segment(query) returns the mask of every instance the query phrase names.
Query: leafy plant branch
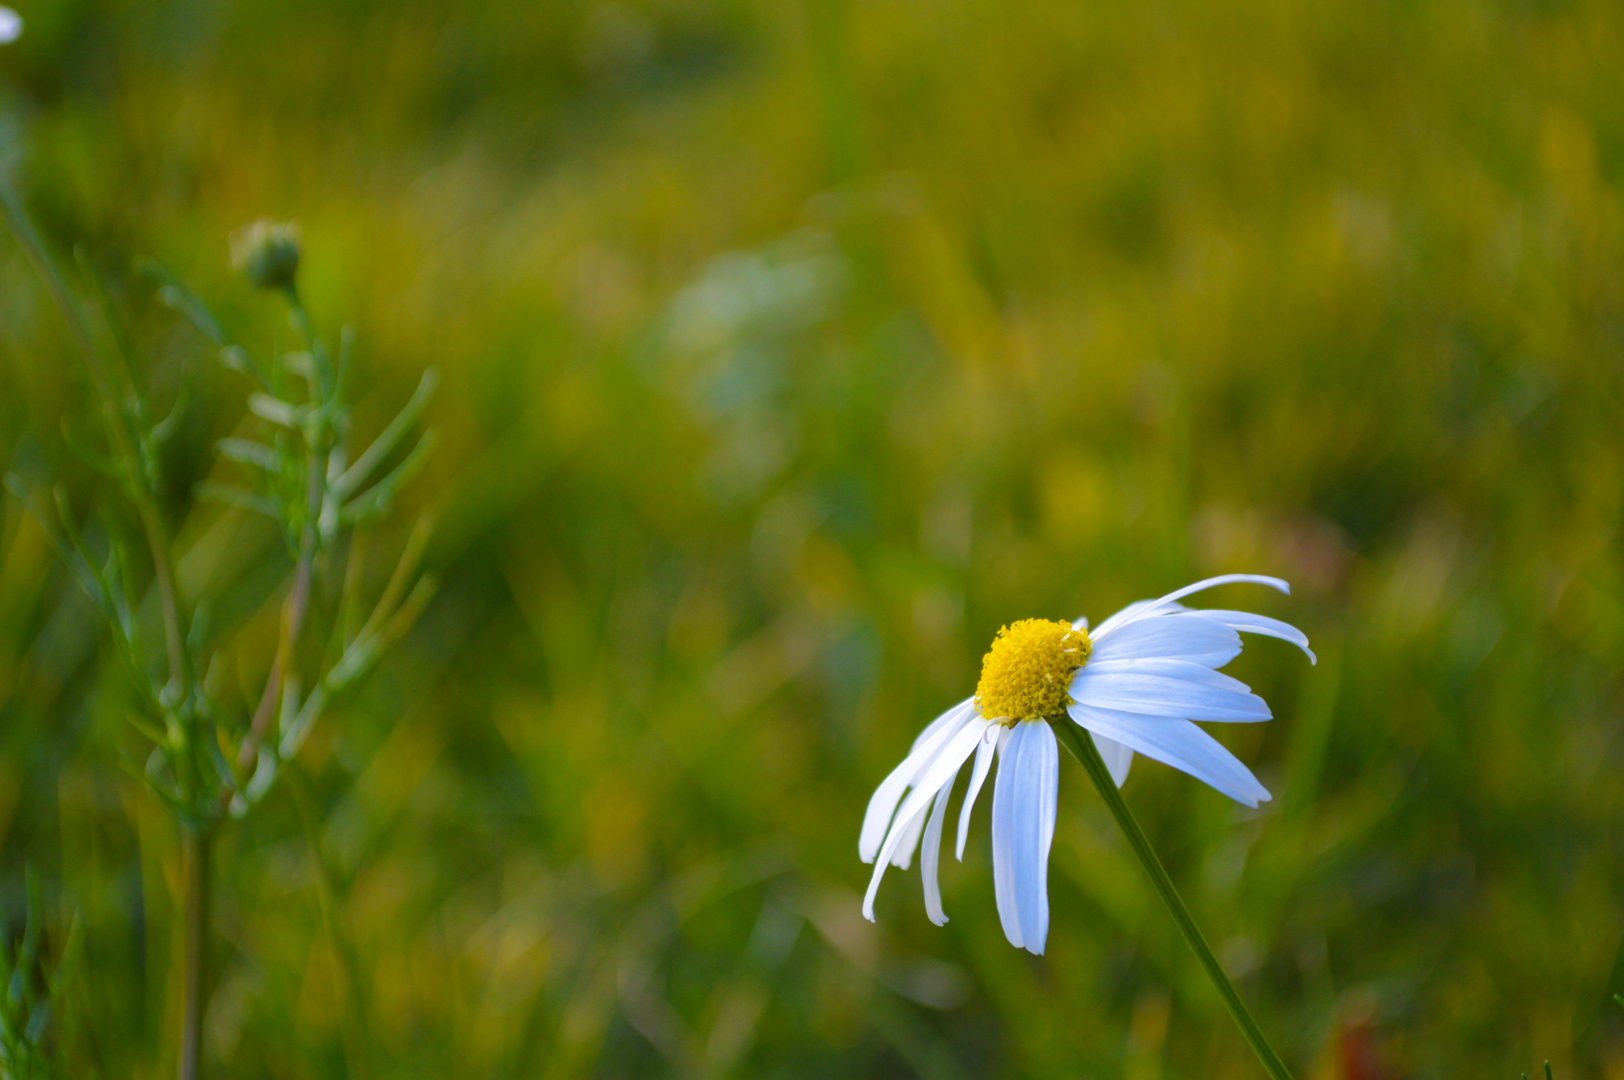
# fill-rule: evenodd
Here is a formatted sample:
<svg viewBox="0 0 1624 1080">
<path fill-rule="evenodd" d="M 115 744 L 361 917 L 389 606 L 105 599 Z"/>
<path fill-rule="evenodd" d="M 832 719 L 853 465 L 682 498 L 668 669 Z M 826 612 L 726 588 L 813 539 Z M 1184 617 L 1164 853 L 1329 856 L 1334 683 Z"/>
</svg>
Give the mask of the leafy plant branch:
<svg viewBox="0 0 1624 1080">
<path fill-rule="evenodd" d="M 246 815 L 273 787 L 281 763 L 293 757 L 334 698 L 356 685 L 410 629 L 434 593 L 435 580 L 420 567 L 432 528 L 426 516 L 415 526 L 381 594 L 359 629 L 354 628 L 366 549 L 359 530 L 389 514 L 403 486 L 420 470 L 433 445 L 432 431 L 416 435 L 438 379 L 428 370 L 405 406 L 356 458 L 348 456 L 351 413 L 345 391 L 354 335 L 342 332 L 336 353 L 318 332 L 297 290 L 298 229 L 260 221 L 233 238 L 233 261 L 252 285 L 283 295 L 299 345 L 261 360 L 233 341 L 198 297 L 154 267 L 159 299 L 211 341 L 221 362 L 254 382 L 246 402 L 252 430 L 217 442 L 218 454 L 244 473 L 241 484 L 199 484 L 196 495 L 267 517 L 277 526 L 293 562 L 277 615 L 277 639 L 262 692 L 247 718 L 220 704 L 198 672 L 214 672 L 220 646 L 208 618 L 208 589 L 189 610 L 177 584 L 177 552 L 162 510 L 161 450 L 182 424 L 190 398 L 184 388 L 162 420 L 156 420 L 105 290 L 87 259 L 77 261 L 91 303 L 82 300 L 40 237 L 11 186 L 0 178 L 0 210 L 59 308 L 92 379 L 105 447 L 97 448 L 69 423 L 61 425 L 65 444 L 99 473 L 113 480 L 139 523 L 158 607 L 165 661 L 160 670 L 145 639 L 137 567 L 114 514 L 102 509 L 95 541 L 81 530 L 65 490 L 56 485 L 49 509 L 22 478 L 8 474 L 5 484 L 23 501 L 100 612 L 136 693 L 127 715 L 131 726 L 151 747 L 144 762 L 126 759 L 125 766 L 168 808 L 182 827 L 185 861 L 183 1032 L 179 1075 L 185 1080 L 201 1076 L 201 1041 L 208 989 L 207 940 L 214 833 L 223 820 Z M 311 629 L 317 579 L 342 555 L 344 596 L 319 672 L 304 695 L 298 660 Z"/>
</svg>

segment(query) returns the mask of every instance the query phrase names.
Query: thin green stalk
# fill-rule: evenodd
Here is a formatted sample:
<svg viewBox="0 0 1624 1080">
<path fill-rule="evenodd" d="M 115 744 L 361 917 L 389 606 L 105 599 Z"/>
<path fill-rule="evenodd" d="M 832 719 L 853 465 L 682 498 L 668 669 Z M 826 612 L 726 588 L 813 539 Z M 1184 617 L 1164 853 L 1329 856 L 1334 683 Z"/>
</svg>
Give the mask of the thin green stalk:
<svg viewBox="0 0 1624 1080">
<path fill-rule="evenodd" d="M 1060 741 L 1083 766 L 1112 813 L 1174 920 L 1220 994 L 1247 1042 L 1273 1080 L 1291 1080 L 1290 1073 L 1272 1048 L 1232 985 L 1119 791 L 1093 741 L 1069 717 L 1049 720 Z"/>
<path fill-rule="evenodd" d="M 184 970 L 182 1038 L 178 1071 L 179 1080 L 201 1080 L 203 1028 L 207 1004 L 207 959 L 212 837 L 206 832 L 187 829 L 184 834 L 185 893 L 184 902 Z"/>
<path fill-rule="evenodd" d="M 318 454 L 316 446 L 306 446 L 309 457 L 306 480 L 307 510 L 293 583 L 285 603 L 278 649 L 262 696 L 240 748 L 238 764 L 245 771 L 255 767 L 270 732 L 270 727 L 283 692 L 287 674 L 292 669 L 293 655 L 302 631 L 310 597 L 315 559 L 319 540 L 316 521 L 321 499 L 324 455 Z M 222 801 L 229 802 L 229 795 Z"/>
</svg>

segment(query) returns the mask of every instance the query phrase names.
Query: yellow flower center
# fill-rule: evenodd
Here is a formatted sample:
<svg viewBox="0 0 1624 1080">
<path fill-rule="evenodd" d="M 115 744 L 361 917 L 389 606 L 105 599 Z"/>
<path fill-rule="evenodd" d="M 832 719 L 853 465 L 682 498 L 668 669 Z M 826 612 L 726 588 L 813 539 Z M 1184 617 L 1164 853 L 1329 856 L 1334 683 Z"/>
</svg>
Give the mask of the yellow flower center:
<svg viewBox="0 0 1624 1080">
<path fill-rule="evenodd" d="M 1074 673 L 1086 663 L 1092 647 L 1087 633 L 1059 620 L 1025 619 L 1001 628 L 984 659 L 975 699 L 978 710 L 983 717 L 1015 722 L 1063 715 L 1071 700 L 1068 691 Z"/>
</svg>

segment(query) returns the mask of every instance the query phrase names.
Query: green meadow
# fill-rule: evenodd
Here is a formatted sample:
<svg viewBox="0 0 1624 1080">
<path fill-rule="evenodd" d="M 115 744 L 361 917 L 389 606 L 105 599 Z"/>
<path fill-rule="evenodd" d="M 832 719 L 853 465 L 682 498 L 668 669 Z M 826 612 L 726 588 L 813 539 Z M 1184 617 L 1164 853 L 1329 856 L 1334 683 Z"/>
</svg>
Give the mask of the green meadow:
<svg viewBox="0 0 1624 1080">
<path fill-rule="evenodd" d="M 0 167 L 82 294 L 105 288 L 108 325 L 159 416 L 181 407 L 155 464 L 183 602 L 207 598 L 223 635 L 207 684 L 225 714 L 251 715 L 275 654 L 291 555 L 273 522 L 202 493 L 243 473 L 216 445 L 258 431 L 245 376 L 158 296 L 159 271 L 185 284 L 250 351 L 294 348 L 285 304 L 232 272 L 230 236 L 255 218 L 298 221 L 301 294 L 321 335 L 353 327 L 353 435 L 372 440 L 434 367 L 433 453 L 362 542 L 379 555 L 360 591 L 377 596 L 419 519 L 434 523 L 421 563 L 439 588 L 378 666 L 333 701 L 254 813 L 216 828 L 202 1057 L 209 1078 L 1263 1078 L 1083 769 L 1062 755 L 1046 956 L 1011 948 L 995 911 L 985 795 L 962 862 L 943 856 L 944 928 L 926 920 L 917 866 L 888 874 L 870 925 L 856 836 L 869 795 L 929 720 L 971 693 L 993 634 L 1017 618 L 1101 618 L 1205 576 L 1240 571 L 1288 578 L 1292 596 L 1235 584 L 1190 602 L 1260 612 L 1302 627 L 1320 660 L 1259 637 L 1226 670 L 1268 699 L 1272 722 L 1209 726 L 1275 796 L 1252 811 L 1167 766 L 1138 758 L 1123 793 L 1261 1026 L 1299 1080 L 1395 1080 L 1624 1078 L 1624 516 L 1624 7 L 1611 0 L 1171 0 L 1119 5 L 1048 0 L 566 0 L 530 5 L 444 0 L 11 0 L 25 29 L 0 51 Z M 18 493 L 0 500 L 0 938 L 25 941 L 27 872 L 39 880 L 40 962 L 0 995 L 45 978 L 78 918 L 80 961 L 41 1030 L 52 1076 L 174 1077 L 184 1008 L 182 828 L 141 778 L 152 742 L 129 722 L 133 684 L 96 609 Z M 127 518 L 116 488 L 72 448 L 99 431 L 96 393 L 68 324 L 11 233 L 0 229 L 0 470 L 61 498 L 93 544 Z M 137 618 L 159 625 L 141 560 Z"/>
</svg>

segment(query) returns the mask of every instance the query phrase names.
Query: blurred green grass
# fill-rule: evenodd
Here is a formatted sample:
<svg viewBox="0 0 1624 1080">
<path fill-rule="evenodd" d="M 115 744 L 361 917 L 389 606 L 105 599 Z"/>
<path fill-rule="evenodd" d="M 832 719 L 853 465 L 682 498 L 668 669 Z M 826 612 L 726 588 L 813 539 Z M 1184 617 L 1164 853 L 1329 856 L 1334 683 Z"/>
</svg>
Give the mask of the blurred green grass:
<svg viewBox="0 0 1624 1080">
<path fill-rule="evenodd" d="M 305 748 L 298 784 L 225 842 L 217 926 L 224 943 L 208 1041 L 219 1076 L 1253 1076 L 1257 1069 L 1077 769 L 1066 767 L 1051 881 L 1055 928 L 1042 961 L 1008 948 L 994 914 L 983 816 L 964 863 L 945 870 L 946 929 L 929 926 L 911 874 L 882 891 L 878 929 L 860 921 L 855 832 L 868 794 L 931 715 L 968 692 L 994 629 L 1014 617 L 1102 615 L 1211 571 L 1277 572 L 1298 587 L 1290 601 L 1218 593 L 1300 624 L 1322 653 L 1316 669 L 1276 642 L 1256 642 L 1232 668 L 1276 706 L 1273 724 L 1219 732 L 1277 795 L 1256 815 L 1153 763 L 1139 762 L 1126 791 L 1272 1038 L 1302 1077 L 1512 1077 L 1549 1056 L 1559 1077 L 1624 1077 L 1624 805 L 1620 777 L 1624 591 L 1618 536 L 1624 476 L 1624 9 L 1603 0 L 1105 5 L 808 1 L 544 5 L 60 1 L 18 4 L 28 31 L 0 53 L 0 153 L 59 246 L 83 245 L 111 276 L 162 397 L 188 379 L 206 389 L 168 463 L 193 577 L 249 574 L 275 545 L 187 494 L 213 467 L 209 444 L 237 424 L 240 387 L 147 298 L 133 265 L 154 256 L 246 330 L 276 335 L 277 314 L 227 275 L 227 233 L 260 214 L 297 217 L 305 228 L 308 301 L 327 327 L 353 320 L 362 347 L 360 424 L 381 425 L 430 363 L 447 376 L 434 412 L 444 448 L 414 493 L 436 516 L 441 595 L 395 660 Z M 0 527 L 0 904 L 19 928 L 25 862 L 87 929 L 81 1024 L 67 1049 L 78 1075 L 166 1075 L 178 1030 L 178 842 L 162 813 L 118 772 L 120 681 L 103 671 L 94 621 L 33 524 L 7 500 Z M 0 462 L 63 473 L 83 506 L 100 497 L 57 433 L 83 402 L 65 334 L 14 247 L 0 243 Z M 267 662 L 247 648 L 237 660 L 246 688 Z"/>
</svg>

